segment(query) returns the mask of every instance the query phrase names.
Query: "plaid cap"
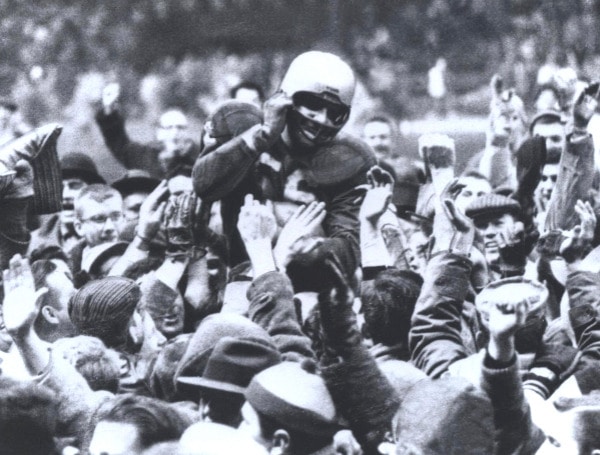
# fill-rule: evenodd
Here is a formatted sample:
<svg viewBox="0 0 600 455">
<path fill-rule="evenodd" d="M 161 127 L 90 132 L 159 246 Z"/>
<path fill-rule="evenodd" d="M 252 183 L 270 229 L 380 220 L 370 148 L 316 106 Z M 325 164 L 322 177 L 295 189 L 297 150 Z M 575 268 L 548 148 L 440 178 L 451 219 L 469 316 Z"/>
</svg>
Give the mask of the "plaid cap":
<svg viewBox="0 0 600 455">
<path fill-rule="evenodd" d="M 513 199 L 506 196 L 494 193 L 490 193 L 479 197 L 472 201 L 466 208 L 465 213 L 470 218 L 475 218 L 486 215 L 510 213 L 517 216 L 521 213 L 521 208 L 518 202 Z"/>
</svg>

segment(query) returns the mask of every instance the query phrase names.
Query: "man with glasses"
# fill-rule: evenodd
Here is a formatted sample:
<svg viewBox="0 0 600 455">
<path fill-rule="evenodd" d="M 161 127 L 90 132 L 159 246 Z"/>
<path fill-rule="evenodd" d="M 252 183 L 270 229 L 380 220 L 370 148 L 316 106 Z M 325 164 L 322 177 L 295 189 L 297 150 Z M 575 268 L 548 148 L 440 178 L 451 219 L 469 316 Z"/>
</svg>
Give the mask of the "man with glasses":
<svg viewBox="0 0 600 455">
<path fill-rule="evenodd" d="M 92 184 L 83 189 L 75 199 L 75 216 L 74 227 L 76 232 L 82 238 L 69 252 L 73 274 L 80 272 L 82 260 L 91 248 L 104 243 L 115 242 L 118 238 L 121 223 L 123 216 L 123 199 L 117 190 L 105 184 Z"/>
<path fill-rule="evenodd" d="M 341 259 L 348 273 L 353 273 L 358 262 L 358 215 L 360 199 L 354 188 L 366 182 L 366 171 L 377 162 L 370 147 L 359 139 L 339 132 L 348 120 L 355 88 L 355 76 L 348 64 L 334 54 L 311 51 L 300 55 L 292 62 L 281 83 L 278 91 L 264 104 L 264 121 L 251 127 L 197 159 L 192 176 L 196 193 L 204 200 L 210 202 L 221 200 L 222 211 L 236 216 L 223 217 L 223 231 L 228 232 L 235 228 L 238 213 L 246 194 L 251 194 L 258 200 L 284 201 L 287 179 L 292 176 L 303 183 L 303 189 L 312 193 L 326 205 L 327 215 L 323 224 L 326 237 L 321 245 L 304 264 L 308 273 L 316 271 L 309 265 L 320 253 L 333 249 Z M 243 261 L 243 256 L 231 260 L 236 263 Z"/>
<path fill-rule="evenodd" d="M 156 141 L 148 143 L 141 143 L 130 140 L 125 128 L 125 120 L 118 108 L 120 93 L 120 85 L 116 83 L 110 83 L 104 89 L 102 95 L 102 108 L 96 113 L 96 120 L 109 150 L 127 169 L 137 168 L 149 172 L 153 178 L 163 178 L 167 172 L 183 162 L 192 165 L 199 152 L 199 146 L 189 138 L 188 127 L 188 120 L 185 114 L 179 109 L 169 109 L 161 115 L 156 126 Z"/>
</svg>

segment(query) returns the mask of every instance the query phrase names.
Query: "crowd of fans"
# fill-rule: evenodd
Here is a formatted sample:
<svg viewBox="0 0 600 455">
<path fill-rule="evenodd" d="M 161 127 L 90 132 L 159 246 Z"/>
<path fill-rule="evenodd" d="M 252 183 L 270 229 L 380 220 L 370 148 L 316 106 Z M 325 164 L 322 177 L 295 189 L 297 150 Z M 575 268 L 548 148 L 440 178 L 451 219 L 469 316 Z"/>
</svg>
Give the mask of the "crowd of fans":
<svg viewBox="0 0 600 455">
<path fill-rule="evenodd" d="M 278 91 L 264 102 L 261 88 L 249 82 L 236 86 L 205 122 L 199 143 L 192 141 L 185 113 L 169 109 L 159 119 L 154 143 L 139 143 L 129 137 L 119 105 L 119 84 L 105 86 L 96 121 L 109 150 L 128 171 L 111 185 L 97 172 L 93 151 L 57 153 L 61 125 L 49 124 L 28 132 L 19 131 L 0 148 L 0 260 L 3 273 L 2 323 L 0 329 L 0 454 L 204 454 L 424 454 L 599 454 L 600 450 L 600 237 L 597 225 L 599 177 L 589 126 L 600 97 L 600 85 L 558 75 L 530 109 L 499 77 L 492 78 L 489 123 L 485 146 L 459 174 L 453 139 L 440 133 L 421 136 L 418 161 L 395 145 L 396 123 L 381 112 L 366 121 L 362 139 L 341 131 L 349 118 L 356 80 L 351 67 L 334 54 L 312 51 L 299 55 L 289 66 Z"/>
</svg>

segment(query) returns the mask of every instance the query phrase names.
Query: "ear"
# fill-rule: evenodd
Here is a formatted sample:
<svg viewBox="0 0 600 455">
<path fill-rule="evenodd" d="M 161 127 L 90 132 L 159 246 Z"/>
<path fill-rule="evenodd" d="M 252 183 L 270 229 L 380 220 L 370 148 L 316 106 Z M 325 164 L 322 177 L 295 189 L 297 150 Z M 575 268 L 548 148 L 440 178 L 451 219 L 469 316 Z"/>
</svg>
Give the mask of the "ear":
<svg viewBox="0 0 600 455">
<path fill-rule="evenodd" d="M 131 339 L 135 345 L 140 345 L 143 341 L 144 338 L 143 333 L 143 322 L 137 310 L 136 310 L 131 318 L 128 329 L 129 335 Z"/>
<path fill-rule="evenodd" d="M 272 440 L 272 445 L 271 454 L 283 454 L 288 453 L 289 446 L 291 442 L 291 439 L 289 434 L 286 430 L 280 429 L 274 432 Z"/>
<path fill-rule="evenodd" d="M 84 235 L 83 225 L 81 221 L 80 220 L 76 218 L 73 223 L 73 224 L 75 231 L 79 237 L 83 237 Z"/>
<path fill-rule="evenodd" d="M 41 312 L 42 315 L 47 322 L 51 324 L 58 324 L 59 322 L 56 312 L 54 308 L 48 305 L 46 305 L 42 307 Z"/>
</svg>

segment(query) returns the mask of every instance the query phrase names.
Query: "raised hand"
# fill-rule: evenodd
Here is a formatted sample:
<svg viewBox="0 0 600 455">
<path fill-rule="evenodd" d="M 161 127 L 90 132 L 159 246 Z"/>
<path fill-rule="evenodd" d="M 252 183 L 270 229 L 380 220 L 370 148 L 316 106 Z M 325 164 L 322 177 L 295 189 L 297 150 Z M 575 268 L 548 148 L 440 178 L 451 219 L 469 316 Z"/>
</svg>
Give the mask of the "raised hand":
<svg viewBox="0 0 600 455">
<path fill-rule="evenodd" d="M 422 157 L 430 169 L 438 169 L 453 168 L 456 160 L 454 140 L 447 135 L 434 133 L 436 134 L 425 134 L 419 137 L 418 144 L 420 157 Z"/>
<path fill-rule="evenodd" d="M 4 323 L 8 332 L 13 338 L 25 336 L 32 328 L 35 320 L 40 311 L 41 297 L 49 291 L 44 287 L 36 291 L 32 272 L 28 260 L 21 257 L 21 255 L 17 254 L 11 258 L 8 269 L 3 271 L 4 291 L 4 298 L 3 309 Z"/>
<path fill-rule="evenodd" d="M 316 231 L 323 221 L 326 215 L 325 207 L 325 203 L 321 202 L 311 202 L 310 204 L 299 206 L 280 231 L 274 251 L 274 255 L 278 266 L 280 270 L 286 267 L 293 255 L 304 250 L 310 246 L 311 249 L 316 246 L 317 240 L 313 237 Z"/>
<path fill-rule="evenodd" d="M 439 202 L 436 206 L 436 211 L 434 219 L 433 234 L 435 239 L 433 252 L 446 251 L 452 251 L 462 254 L 469 254 L 474 238 L 475 230 L 472 221 L 458 209 L 453 201 L 464 186 L 458 183 L 458 179 L 453 179 L 446 187 L 439 197 Z"/>
<path fill-rule="evenodd" d="M 175 196 L 171 196 L 164 213 L 168 247 L 170 252 L 180 252 L 191 253 L 195 244 L 195 229 L 196 219 L 199 218 L 200 206 L 200 202 L 197 196 L 191 192 L 186 192 Z"/>
<path fill-rule="evenodd" d="M 559 248 L 559 254 L 564 258 L 567 263 L 572 263 L 583 258 L 591 251 L 597 220 L 594 210 L 590 203 L 577 200 L 575 207 L 575 211 L 580 220 L 580 224 L 576 226 L 570 231 L 563 232 L 563 240 Z"/>
<path fill-rule="evenodd" d="M 528 307 L 526 300 L 519 300 L 521 301 L 508 303 L 502 302 L 495 302 L 490 304 L 489 313 L 489 321 L 488 325 L 490 333 L 490 337 L 495 340 L 506 340 L 513 336 L 519 328 L 523 327 L 525 323 Z"/>
<path fill-rule="evenodd" d="M 237 226 L 243 241 L 246 242 L 257 240 L 268 239 L 270 243 L 276 232 L 276 221 L 273 213 L 271 201 L 267 201 L 265 205 L 254 199 L 251 194 L 246 194 L 244 204 L 241 208 Z"/>
<path fill-rule="evenodd" d="M 359 213 L 359 219 L 362 221 L 369 221 L 373 226 L 377 225 L 379 220 L 387 210 L 392 197 L 392 193 L 394 181 L 390 174 L 377 166 L 373 166 L 367 173 L 367 180 L 370 186 L 363 200 Z"/>
<path fill-rule="evenodd" d="M 573 109 L 573 122 L 574 128 L 582 130 L 586 129 L 590 119 L 595 112 L 598 105 L 598 98 L 600 95 L 600 83 L 594 82 L 584 89 L 575 102 Z"/>
<path fill-rule="evenodd" d="M 268 148 L 274 144 L 284 130 L 286 122 L 288 110 L 292 107 L 293 103 L 291 98 L 282 91 L 278 91 L 265 102 L 263 109 L 264 119 L 261 127 L 253 137 L 251 147 L 257 150 L 263 150 Z"/>
<path fill-rule="evenodd" d="M 144 201 L 141 205 L 137 230 L 137 234 L 144 242 L 150 242 L 157 234 L 161 226 L 169 192 L 168 191 L 167 181 L 163 180 Z"/>
<path fill-rule="evenodd" d="M 102 95 L 102 103 L 105 115 L 108 115 L 117 110 L 117 107 L 120 96 L 121 89 L 119 83 L 110 83 L 103 88 Z"/>
</svg>

